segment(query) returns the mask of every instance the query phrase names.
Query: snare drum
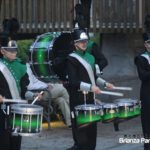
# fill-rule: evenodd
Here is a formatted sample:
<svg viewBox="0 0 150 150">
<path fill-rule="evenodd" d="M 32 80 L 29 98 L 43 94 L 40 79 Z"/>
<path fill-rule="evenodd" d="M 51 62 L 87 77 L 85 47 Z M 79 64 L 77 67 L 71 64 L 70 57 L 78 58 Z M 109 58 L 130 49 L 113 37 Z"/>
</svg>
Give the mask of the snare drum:
<svg viewBox="0 0 150 150">
<path fill-rule="evenodd" d="M 14 134 L 16 133 L 22 136 L 29 136 L 36 135 L 40 133 L 42 129 L 42 122 L 43 112 L 43 108 L 41 106 L 28 104 L 14 104 L 11 106 L 12 120 L 11 122 L 12 126 L 12 135 L 14 132 Z"/>
<path fill-rule="evenodd" d="M 75 107 L 75 113 L 77 124 L 80 126 L 81 125 L 90 123 L 100 121 L 102 118 L 103 113 L 102 108 L 101 106 L 92 104 L 88 104 L 84 105 L 79 105 Z"/>
<path fill-rule="evenodd" d="M 102 107 L 103 107 L 103 113 L 104 113 L 102 117 L 102 121 L 105 122 L 111 122 L 118 117 L 118 106 L 116 104 L 110 103 L 106 103 L 108 104 L 104 103 Z"/>
</svg>

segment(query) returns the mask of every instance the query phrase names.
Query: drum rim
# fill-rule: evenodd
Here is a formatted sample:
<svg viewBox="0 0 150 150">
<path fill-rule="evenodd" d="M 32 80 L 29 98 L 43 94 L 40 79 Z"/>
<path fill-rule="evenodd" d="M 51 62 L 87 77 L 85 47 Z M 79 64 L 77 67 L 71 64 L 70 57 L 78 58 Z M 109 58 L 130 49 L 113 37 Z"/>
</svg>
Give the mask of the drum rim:
<svg viewBox="0 0 150 150">
<path fill-rule="evenodd" d="M 35 44 L 40 40 L 38 39 L 45 37 L 43 36 L 47 36 L 52 35 L 53 37 L 51 41 L 48 43 L 54 43 L 56 38 L 57 38 L 63 34 L 66 33 L 71 34 L 71 31 L 58 31 L 56 32 L 47 32 L 37 36 L 35 41 L 34 41 L 30 47 L 30 51 L 31 51 L 36 48 L 40 48 L 39 47 L 35 47 Z M 52 48 L 54 46 L 50 46 L 54 44 L 49 44 L 48 48 Z"/>
<path fill-rule="evenodd" d="M 30 52 L 31 51 L 34 49 L 38 49 L 40 47 L 35 46 L 36 44 L 37 42 L 38 44 L 39 39 L 44 37 L 45 36 L 50 36 L 51 34 L 52 38 L 52 39 L 53 40 L 49 41 L 48 47 L 46 48 L 51 48 L 54 42 L 55 38 L 59 37 L 62 33 L 60 32 L 47 32 L 43 34 L 37 36 L 35 41 L 33 43 L 30 48 Z"/>
<path fill-rule="evenodd" d="M 124 101 L 120 102 L 115 102 L 116 104 L 121 103 L 131 103 L 133 105 L 139 105 L 141 103 L 137 102 L 132 102 L 134 101 L 127 102 Z"/>
<path fill-rule="evenodd" d="M 118 105 L 114 103 L 106 103 L 102 106 L 105 110 L 105 108 L 118 108 Z M 105 107 L 107 106 L 111 106 L 112 105 L 114 107 Z"/>
<path fill-rule="evenodd" d="M 87 104 L 85 105 L 84 103 L 83 105 L 79 105 L 75 106 L 75 110 L 98 110 L 102 109 L 102 106 L 95 104 Z M 86 107 L 85 108 L 85 106 L 86 106 Z"/>
<path fill-rule="evenodd" d="M 126 98 L 120 98 L 122 99 L 117 99 L 116 98 L 115 103 L 118 102 L 131 102 L 135 104 L 140 102 L 139 101 L 138 99 Z"/>
<path fill-rule="evenodd" d="M 42 107 L 38 105 L 24 104 L 12 104 L 11 107 L 11 111 L 12 113 L 21 114 L 42 114 L 43 112 L 43 107 Z M 30 107 L 24 107 L 24 108 L 21 106 L 32 106 L 32 108 Z"/>
<path fill-rule="evenodd" d="M 122 106 L 134 106 L 134 104 L 132 102 L 119 102 L 117 103 L 118 107 L 122 107 Z M 125 105 L 125 104 L 128 104 L 128 105 Z M 121 105 L 122 104 L 122 105 Z M 124 105 L 123 105 L 124 104 Z"/>
<path fill-rule="evenodd" d="M 39 136 L 37 135 L 41 134 L 42 129 L 41 131 L 40 129 L 40 131 L 36 133 L 31 133 L 33 132 L 29 133 L 19 133 L 19 132 L 17 133 L 21 136 Z M 13 133 L 12 132 L 12 134 L 13 134 Z M 15 135 L 15 134 L 14 133 L 14 135 Z"/>
</svg>

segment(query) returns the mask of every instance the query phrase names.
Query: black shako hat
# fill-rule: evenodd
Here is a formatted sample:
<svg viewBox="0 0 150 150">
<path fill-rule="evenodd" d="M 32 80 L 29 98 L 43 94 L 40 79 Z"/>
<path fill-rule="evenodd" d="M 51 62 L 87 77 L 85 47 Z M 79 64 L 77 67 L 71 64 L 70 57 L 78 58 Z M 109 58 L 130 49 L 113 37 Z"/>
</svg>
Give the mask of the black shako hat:
<svg viewBox="0 0 150 150">
<path fill-rule="evenodd" d="M 7 45 L 6 43 L 1 45 L 1 49 L 3 49 L 9 51 L 17 51 L 17 46 L 18 48 L 16 41 L 12 40 L 10 40 Z"/>
<path fill-rule="evenodd" d="M 73 36 L 74 42 L 85 41 L 89 40 L 88 39 L 88 36 L 85 31 L 84 29 L 74 29 L 73 34 Z"/>
</svg>

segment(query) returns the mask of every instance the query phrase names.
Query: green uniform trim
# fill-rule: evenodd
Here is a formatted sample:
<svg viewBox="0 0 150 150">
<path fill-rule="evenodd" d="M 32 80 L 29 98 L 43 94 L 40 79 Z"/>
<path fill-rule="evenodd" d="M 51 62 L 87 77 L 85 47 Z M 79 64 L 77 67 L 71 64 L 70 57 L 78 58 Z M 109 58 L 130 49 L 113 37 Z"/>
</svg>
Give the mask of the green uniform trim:
<svg viewBox="0 0 150 150">
<path fill-rule="evenodd" d="M 87 52 L 78 50 L 76 50 L 75 53 L 79 55 L 81 57 L 91 65 L 92 69 L 94 69 L 95 59 L 92 55 Z"/>
<path fill-rule="evenodd" d="M 10 61 L 6 58 L 2 58 L 4 59 L 0 59 L 1 62 L 5 65 L 6 65 L 9 70 L 12 74 L 16 82 L 17 87 L 19 91 L 19 94 L 21 90 L 20 83 L 21 79 L 25 74 L 27 70 L 26 65 L 22 64 L 20 59 L 18 59 L 18 58 L 12 61 Z"/>
</svg>

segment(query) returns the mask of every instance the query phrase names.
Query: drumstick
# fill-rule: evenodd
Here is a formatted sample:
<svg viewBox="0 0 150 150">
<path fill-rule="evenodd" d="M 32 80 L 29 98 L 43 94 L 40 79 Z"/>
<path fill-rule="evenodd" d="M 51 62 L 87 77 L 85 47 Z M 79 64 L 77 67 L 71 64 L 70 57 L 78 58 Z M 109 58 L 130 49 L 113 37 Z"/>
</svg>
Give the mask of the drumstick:
<svg viewBox="0 0 150 150">
<path fill-rule="evenodd" d="M 3 101 L 1 102 L 7 103 L 5 102 L 10 102 L 23 103 L 27 103 L 27 101 L 26 100 L 14 99 L 3 99 Z"/>
<path fill-rule="evenodd" d="M 37 101 L 39 97 L 37 95 L 31 104 L 33 105 L 36 101 Z M 40 94 L 42 95 L 44 92 L 45 91 L 41 91 Z"/>
<path fill-rule="evenodd" d="M 120 87 L 114 86 L 113 89 L 120 90 L 127 90 L 131 91 L 133 89 L 130 87 Z"/>
<path fill-rule="evenodd" d="M 123 96 L 123 93 L 117 92 L 104 91 L 101 90 L 100 94 L 112 95 L 119 96 Z M 84 95 L 84 93 L 87 94 L 88 94 L 88 91 L 82 91 Z M 78 90 L 79 91 L 80 91 L 82 90 Z M 89 92 L 91 92 L 90 90 Z"/>
<path fill-rule="evenodd" d="M 101 91 L 100 95 L 101 94 L 111 95 L 118 96 L 123 96 L 123 93 L 117 92 L 104 91 Z"/>
</svg>

